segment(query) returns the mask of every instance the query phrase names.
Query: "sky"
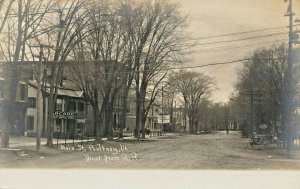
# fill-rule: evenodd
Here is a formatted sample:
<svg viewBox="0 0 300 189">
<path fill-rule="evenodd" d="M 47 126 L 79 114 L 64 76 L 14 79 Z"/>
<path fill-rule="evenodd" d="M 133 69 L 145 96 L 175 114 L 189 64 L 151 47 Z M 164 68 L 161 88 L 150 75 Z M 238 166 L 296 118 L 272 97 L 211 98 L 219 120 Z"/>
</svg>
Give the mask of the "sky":
<svg viewBox="0 0 300 189">
<path fill-rule="evenodd" d="M 197 41 L 198 45 L 193 48 L 193 53 L 188 55 L 188 62 L 185 63 L 185 66 L 201 65 L 243 59 L 257 48 L 264 46 L 267 47 L 274 43 L 278 44 L 288 40 L 288 34 L 284 34 L 288 31 L 288 17 L 283 16 L 287 10 L 288 4 L 281 0 L 178 0 L 184 14 L 188 14 L 188 20 L 189 24 L 187 28 L 188 35 Z M 237 76 L 238 70 L 242 68 L 242 63 L 236 63 L 223 65 L 206 67 L 193 69 L 193 71 L 203 72 L 215 78 L 216 82 L 216 88 L 211 98 L 215 102 L 227 102 L 234 90 L 234 86 L 237 80 Z M 293 0 L 294 12 L 297 14 L 294 16 L 300 18 L 300 0 Z M 247 32 L 250 31 L 257 31 L 253 32 L 219 37 L 216 36 L 236 33 Z M 267 36 L 257 38 L 257 36 Z"/>
</svg>

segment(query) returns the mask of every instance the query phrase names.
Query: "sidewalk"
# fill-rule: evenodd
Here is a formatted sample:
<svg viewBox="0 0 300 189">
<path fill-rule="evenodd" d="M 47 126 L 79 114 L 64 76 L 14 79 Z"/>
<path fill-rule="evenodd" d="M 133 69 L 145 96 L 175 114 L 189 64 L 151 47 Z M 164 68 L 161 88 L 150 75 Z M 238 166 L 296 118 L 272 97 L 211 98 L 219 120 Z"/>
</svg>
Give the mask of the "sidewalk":
<svg viewBox="0 0 300 189">
<path fill-rule="evenodd" d="M 10 136 L 9 143 L 9 148 L 19 148 L 31 146 L 35 146 L 36 144 L 36 138 L 34 137 L 16 136 Z M 61 139 L 53 138 L 53 145 L 62 144 L 73 144 L 73 139 Z M 172 136 L 175 134 L 171 133 L 166 133 L 166 135 L 165 136 L 153 137 L 150 138 L 149 135 L 146 135 L 146 139 L 151 140 L 155 140 L 162 137 L 168 136 Z M 88 140 L 87 139 L 79 140 L 74 140 L 74 143 L 88 142 L 92 142 L 96 139 L 92 138 Z M 41 145 L 46 145 L 47 139 L 45 138 L 41 138 L 40 141 L 41 141 Z M 136 139 L 132 136 L 128 137 L 122 137 L 125 139 Z M 104 137 L 103 136 L 102 140 L 105 141 L 108 139 Z M 113 139 L 117 139 L 119 138 L 115 138 Z"/>
</svg>

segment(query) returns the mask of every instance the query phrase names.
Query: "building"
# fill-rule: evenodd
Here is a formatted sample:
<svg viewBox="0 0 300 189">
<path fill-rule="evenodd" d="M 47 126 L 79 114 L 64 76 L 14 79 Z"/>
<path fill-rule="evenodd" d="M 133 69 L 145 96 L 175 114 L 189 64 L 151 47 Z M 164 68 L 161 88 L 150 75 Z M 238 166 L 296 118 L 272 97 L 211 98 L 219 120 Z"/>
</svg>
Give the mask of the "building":
<svg viewBox="0 0 300 189">
<path fill-rule="evenodd" d="M 9 115 L 13 120 L 13 127 L 9 127 L 9 134 L 13 135 L 36 136 L 37 122 L 37 111 L 44 111 L 43 112 L 43 124 L 40 128 L 41 134 L 45 137 L 47 128 L 49 87 L 47 83 L 45 87 L 46 89 L 43 96 L 43 101 L 40 105 L 41 109 L 37 110 L 37 83 L 34 77 L 33 65 L 29 64 L 24 64 L 16 89 L 16 98 L 14 106 L 15 111 L 13 115 Z M 55 107 L 55 111 L 52 115 L 54 119 L 54 136 L 63 136 L 71 137 L 93 132 L 92 131 L 92 124 L 90 124 L 91 120 L 88 119 L 88 104 L 84 101 L 83 92 L 71 86 L 66 85 L 66 87 L 59 87 L 57 93 L 57 99 Z M 9 99 L 9 86 L 10 88 L 9 80 L 4 80 L 9 76 L 5 76 L 6 72 L 7 64 L 2 63 L 0 70 L 0 129 L 2 132 L 5 122 L 9 120 L 4 118 L 9 116 L 5 116 L 6 100 Z"/>
<path fill-rule="evenodd" d="M 13 115 L 5 115 L 6 111 L 8 107 L 8 99 L 11 97 L 10 92 L 9 83 L 13 78 L 10 77 L 8 80 L 5 80 L 6 75 L 4 74 L 7 74 L 6 68 L 8 68 L 7 64 L 2 63 L 0 67 L 0 131 L 2 132 L 4 127 L 6 123 L 10 118 L 13 123 L 13 127 L 10 127 L 8 131 L 10 133 L 8 134 L 21 135 L 24 133 L 25 129 L 25 120 L 27 108 L 27 89 L 26 84 L 27 83 L 22 80 L 18 81 L 16 87 L 16 97 L 14 105 L 14 110 Z"/>
<path fill-rule="evenodd" d="M 160 124 L 158 122 L 159 115 L 161 114 L 161 106 L 155 102 L 151 105 L 146 121 L 145 126 L 146 129 L 153 130 L 162 130 L 162 128 Z M 128 104 L 128 109 L 126 121 L 126 129 L 133 132 L 136 127 L 136 100 L 134 95 L 134 91 L 131 91 L 131 94 L 129 95 Z M 146 107 L 148 102 L 149 101 L 146 101 Z"/>
<path fill-rule="evenodd" d="M 188 132 L 189 130 L 189 119 L 187 115 L 184 111 L 184 107 L 180 106 L 181 107 L 175 107 L 173 111 L 174 111 L 173 114 L 173 121 L 172 121 L 175 125 L 174 131 L 177 132 Z"/>
<path fill-rule="evenodd" d="M 53 115 L 54 123 L 54 137 L 68 137 L 66 138 L 82 136 L 91 130 L 87 125 L 88 113 L 88 106 L 84 99 L 83 95 L 83 91 L 78 90 L 59 87 L 57 93 L 57 98 L 55 108 Z M 36 81 L 29 80 L 28 85 L 28 95 L 27 99 L 28 103 L 26 118 L 25 136 L 32 136 L 36 135 L 37 119 L 37 111 L 36 107 L 37 99 L 36 101 L 37 94 L 37 90 Z M 47 88 L 44 95 L 43 102 L 40 106 L 43 113 L 43 126 L 41 131 L 43 136 L 46 134 L 47 126 L 49 88 Z"/>
</svg>

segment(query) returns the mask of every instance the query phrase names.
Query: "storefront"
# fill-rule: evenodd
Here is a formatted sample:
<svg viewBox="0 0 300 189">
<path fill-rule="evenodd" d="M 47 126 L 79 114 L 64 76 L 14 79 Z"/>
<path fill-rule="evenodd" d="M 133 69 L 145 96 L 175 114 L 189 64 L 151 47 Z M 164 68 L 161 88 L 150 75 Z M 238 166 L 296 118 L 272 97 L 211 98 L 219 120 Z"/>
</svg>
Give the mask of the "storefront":
<svg viewBox="0 0 300 189">
<path fill-rule="evenodd" d="M 57 111 L 53 113 L 54 123 L 54 137 L 71 138 L 76 138 L 80 137 L 85 134 L 86 130 L 86 124 L 85 126 L 86 118 L 80 118 L 77 112 L 67 112 Z"/>
</svg>

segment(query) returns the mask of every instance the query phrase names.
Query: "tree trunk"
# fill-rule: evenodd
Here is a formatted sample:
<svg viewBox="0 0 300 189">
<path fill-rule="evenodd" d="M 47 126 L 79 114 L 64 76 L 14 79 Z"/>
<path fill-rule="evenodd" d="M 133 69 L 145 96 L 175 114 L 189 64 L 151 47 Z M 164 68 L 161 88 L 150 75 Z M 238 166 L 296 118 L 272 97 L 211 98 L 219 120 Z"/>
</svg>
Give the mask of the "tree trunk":
<svg viewBox="0 0 300 189">
<path fill-rule="evenodd" d="M 104 99 L 104 104 L 105 120 L 105 135 L 106 135 L 108 139 L 112 139 L 112 129 L 111 122 L 113 115 L 113 106 L 109 102 L 109 98 L 106 96 Z"/>
<path fill-rule="evenodd" d="M 102 140 L 101 137 L 101 121 L 102 123 L 101 115 L 99 110 L 98 103 L 96 105 L 95 103 L 93 107 L 94 113 L 93 111 L 94 123 L 94 131 L 95 139 L 96 141 L 100 141 Z"/>
<path fill-rule="evenodd" d="M 121 122 L 120 127 L 121 125 L 120 132 L 120 137 L 123 138 L 123 129 L 127 128 L 126 127 L 127 112 L 128 100 L 127 102 L 129 92 L 129 88 L 127 86 L 126 88 L 123 92 L 122 107 Z"/>
<path fill-rule="evenodd" d="M 144 140 L 146 138 L 145 133 L 145 127 L 147 116 L 145 112 L 143 111 L 145 110 L 142 110 L 141 119 L 141 123 L 142 137 Z"/>
<path fill-rule="evenodd" d="M 49 99 L 52 97 L 49 97 L 48 109 L 48 113 L 47 130 L 47 146 L 52 147 L 53 145 L 53 139 L 54 125 L 54 121 L 53 117 L 54 107 L 52 106 L 53 102 L 51 101 L 54 101 Z"/>
<path fill-rule="evenodd" d="M 18 3 L 18 31 L 14 55 L 13 58 L 13 62 L 9 64 L 8 70 L 3 73 L 7 73 L 9 74 L 5 74 L 6 78 L 6 88 L 8 92 L 8 94 L 4 96 L 6 102 L 6 106 L 4 110 L 6 117 L 5 115 L 4 125 L 1 136 L 1 147 L 6 148 L 10 147 L 9 146 L 9 136 L 11 128 L 13 128 L 14 123 L 15 119 L 15 104 L 18 82 L 18 74 L 19 76 L 18 69 L 19 71 L 18 63 L 22 46 L 22 39 L 23 35 L 22 30 L 22 8 L 23 4 L 21 0 L 19 0 Z M 10 41 L 10 36 L 9 39 Z"/>
<path fill-rule="evenodd" d="M 136 105 L 136 130 L 135 134 L 137 138 L 138 141 L 140 138 L 140 125 L 141 121 L 140 123 L 141 117 L 140 118 L 141 114 L 141 99 L 140 99 L 138 94 L 135 96 L 137 96 Z"/>
</svg>

